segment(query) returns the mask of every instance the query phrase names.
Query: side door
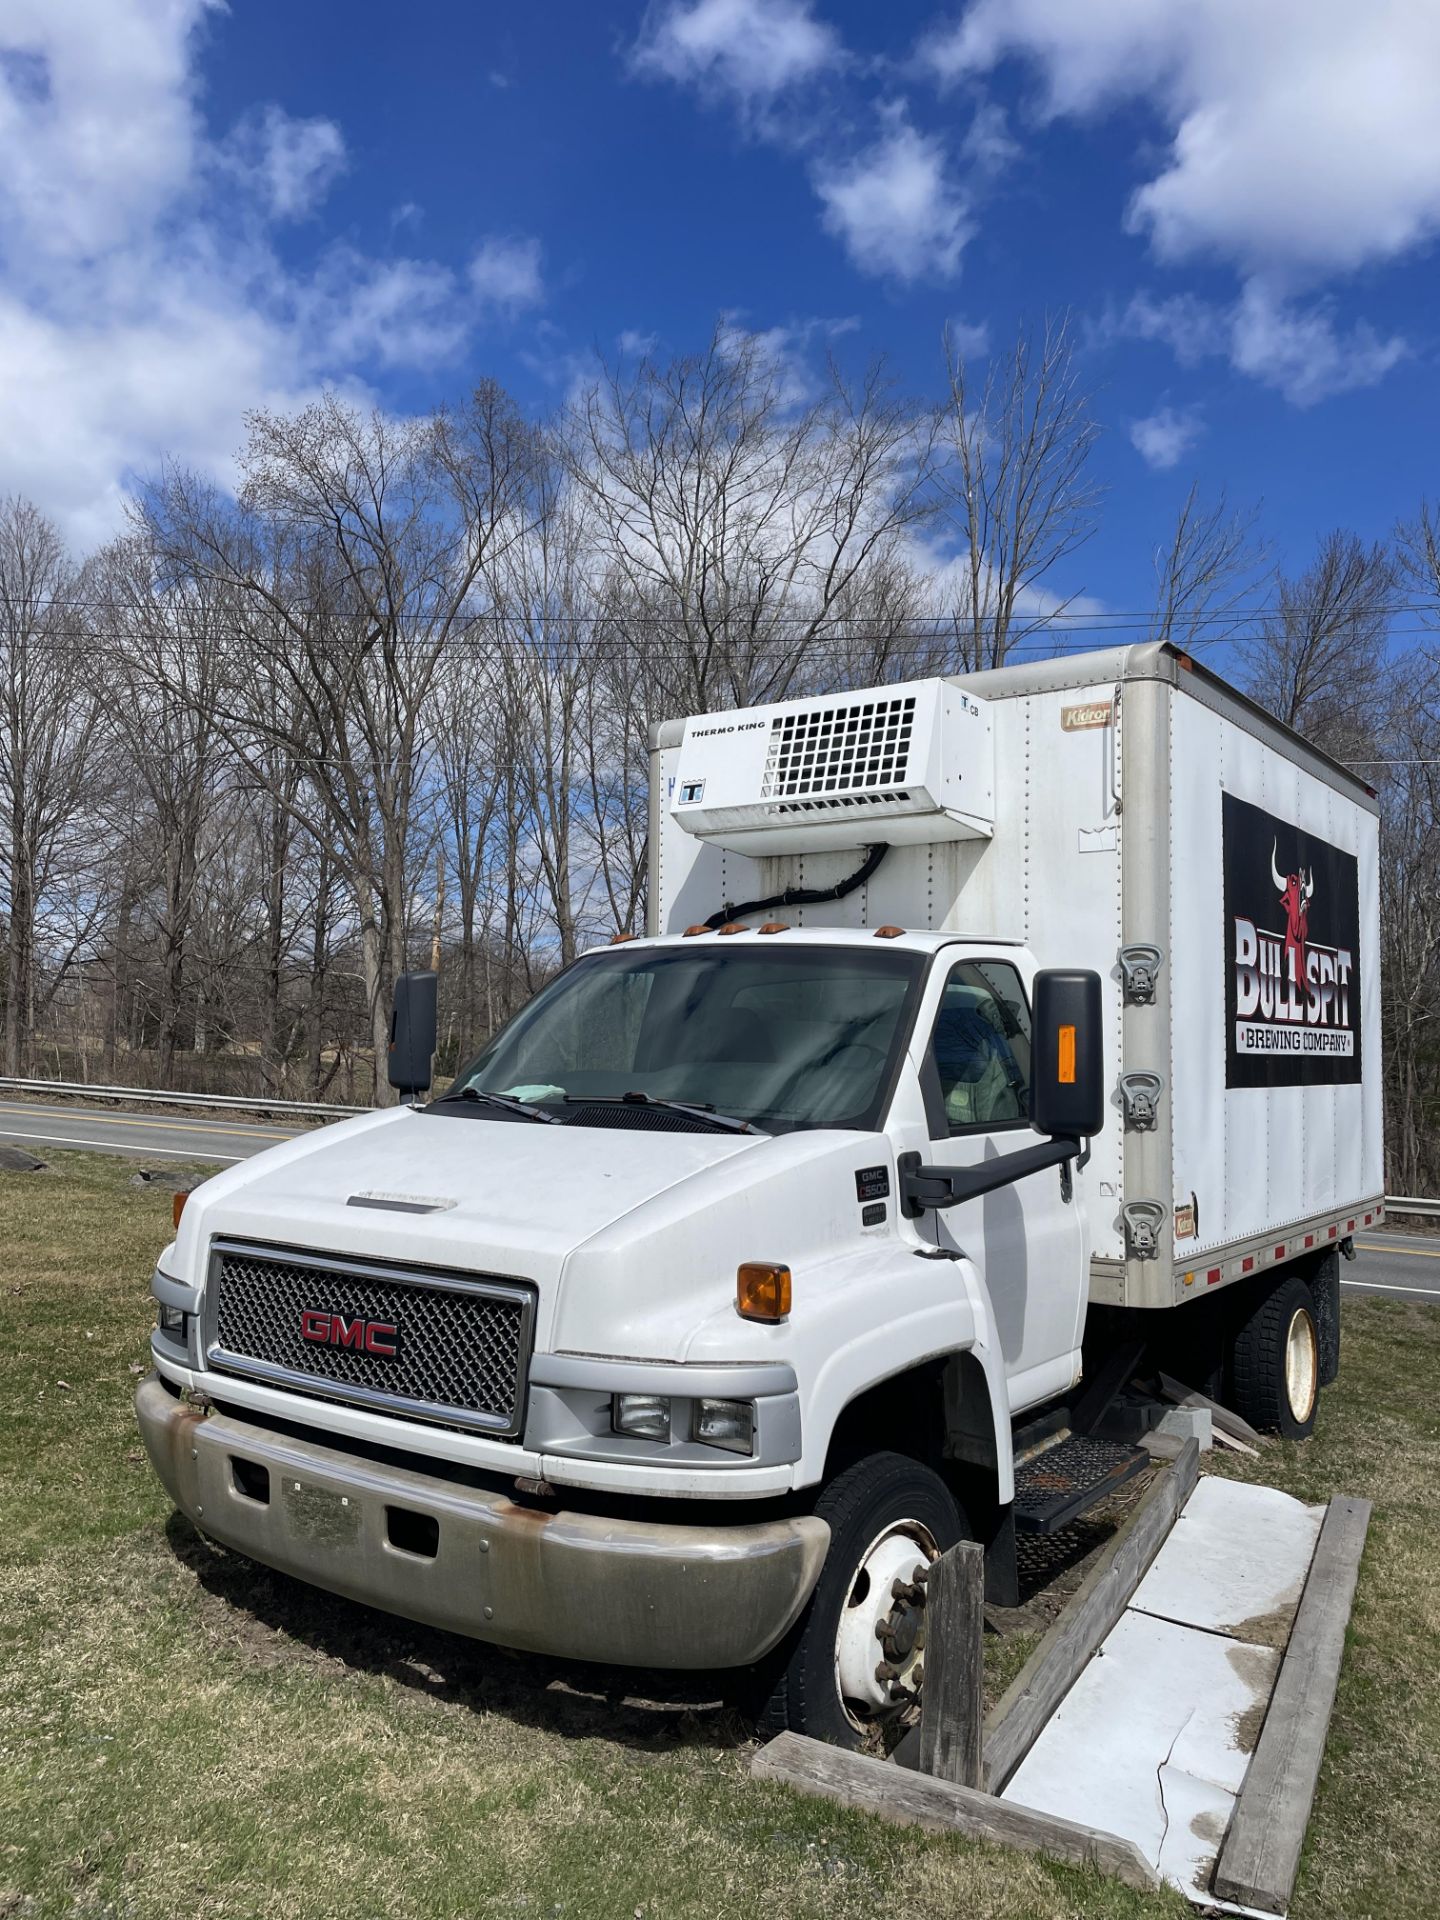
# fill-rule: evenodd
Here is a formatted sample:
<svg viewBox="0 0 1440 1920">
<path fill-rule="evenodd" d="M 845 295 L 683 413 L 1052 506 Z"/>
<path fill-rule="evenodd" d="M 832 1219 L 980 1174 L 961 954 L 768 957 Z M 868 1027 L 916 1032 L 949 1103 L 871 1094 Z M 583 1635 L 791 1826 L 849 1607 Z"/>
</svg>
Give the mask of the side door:
<svg viewBox="0 0 1440 1920">
<path fill-rule="evenodd" d="M 984 1275 L 1015 1411 L 1067 1390 L 1079 1376 L 1088 1264 L 1083 1214 L 1059 1168 L 1050 1168 L 960 1206 L 925 1214 L 917 1224 L 922 1236 L 965 1253 Z M 978 1165 L 1041 1140 L 1029 1123 L 1031 1030 L 1029 1002 L 1019 972 L 1009 959 L 956 960 L 946 974 L 921 1062 L 920 1078 L 934 1163 Z"/>
</svg>

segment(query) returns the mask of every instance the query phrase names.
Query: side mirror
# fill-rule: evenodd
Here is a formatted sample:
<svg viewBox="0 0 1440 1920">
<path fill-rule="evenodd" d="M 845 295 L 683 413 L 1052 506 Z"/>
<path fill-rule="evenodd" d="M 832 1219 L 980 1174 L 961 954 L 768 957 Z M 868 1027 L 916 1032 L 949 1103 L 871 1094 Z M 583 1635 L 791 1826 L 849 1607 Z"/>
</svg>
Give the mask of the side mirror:
<svg viewBox="0 0 1440 1920">
<path fill-rule="evenodd" d="M 388 1048 L 387 1070 L 390 1085 L 410 1097 L 429 1091 L 433 1079 L 432 1064 L 437 1042 L 437 1001 L 438 977 L 433 971 L 403 974 L 396 980 Z"/>
<path fill-rule="evenodd" d="M 1103 1130 L 1106 1108 L 1103 1049 L 1101 978 L 1095 971 L 1044 969 L 1036 974 L 1033 993 L 1031 1118 L 1033 1127 L 1044 1135 L 1088 1139 Z"/>
</svg>

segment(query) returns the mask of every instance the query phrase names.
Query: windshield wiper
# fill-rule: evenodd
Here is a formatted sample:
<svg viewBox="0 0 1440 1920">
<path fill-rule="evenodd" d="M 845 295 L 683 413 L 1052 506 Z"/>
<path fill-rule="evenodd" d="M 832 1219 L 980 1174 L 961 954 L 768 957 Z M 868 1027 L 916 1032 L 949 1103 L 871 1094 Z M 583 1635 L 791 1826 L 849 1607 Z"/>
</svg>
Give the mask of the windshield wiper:
<svg viewBox="0 0 1440 1920">
<path fill-rule="evenodd" d="M 689 1103 L 665 1098 L 639 1091 L 631 1091 L 618 1095 L 609 1094 L 601 1095 L 566 1094 L 566 1104 L 630 1104 L 674 1112 L 708 1124 L 718 1131 L 758 1134 L 763 1131 L 744 1119 L 718 1112 L 713 1106 L 705 1103 Z"/>
<path fill-rule="evenodd" d="M 466 1086 L 457 1093 L 451 1092 L 440 1097 L 440 1101 L 469 1100 L 494 1106 L 502 1110 L 514 1113 L 526 1119 L 549 1124 L 559 1124 L 557 1118 L 538 1107 L 514 1097 Z"/>
</svg>

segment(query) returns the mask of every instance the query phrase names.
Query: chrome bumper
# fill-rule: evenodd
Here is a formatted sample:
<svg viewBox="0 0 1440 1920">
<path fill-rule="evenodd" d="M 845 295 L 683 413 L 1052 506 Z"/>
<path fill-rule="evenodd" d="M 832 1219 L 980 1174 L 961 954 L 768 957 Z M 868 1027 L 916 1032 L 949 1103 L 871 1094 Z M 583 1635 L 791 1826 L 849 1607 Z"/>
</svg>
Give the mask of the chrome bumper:
<svg viewBox="0 0 1440 1920">
<path fill-rule="evenodd" d="M 152 1373 L 136 1391 L 136 1413 L 149 1458 L 176 1504 L 204 1534 L 270 1567 L 348 1598 L 418 1621 L 508 1647 L 619 1665 L 701 1669 L 747 1665 L 769 1651 L 792 1626 L 813 1590 L 830 1541 L 827 1523 L 812 1515 L 753 1524 L 702 1526 L 622 1520 L 524 1507 L 498 1493 L 371 1461 L 215 1413 L 206 1416 L 177 1397 Z M 423 1553 L 393 1543 L 427 1534 Z M 269 1476 L 263 1499 L 241 1489 L 262 1485 L 254 1468 Z M 389 1509 L 407 1517 L 396 1527 Z"/>
</svg>

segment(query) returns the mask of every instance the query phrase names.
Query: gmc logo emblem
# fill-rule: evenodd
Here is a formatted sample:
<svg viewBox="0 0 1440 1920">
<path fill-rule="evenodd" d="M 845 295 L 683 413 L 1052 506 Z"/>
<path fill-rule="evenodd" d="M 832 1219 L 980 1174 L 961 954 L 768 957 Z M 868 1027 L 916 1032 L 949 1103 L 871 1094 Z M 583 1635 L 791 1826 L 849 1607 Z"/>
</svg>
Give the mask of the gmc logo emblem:
<svg viewBox="0 0 1440 1920">
<path fill-rule="evenodd" d="M 398 1329 L 395 1324 L 368 1320 L 357 1316 L 349 1319 L 339 1314 L 316 1310 L 303 1310 L 301 1321 L 301 1338 L 310 1343 L 348 1349 L 386 1358 L 395 1358 L 398 1354 Z"/>
</svg>

